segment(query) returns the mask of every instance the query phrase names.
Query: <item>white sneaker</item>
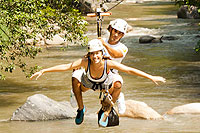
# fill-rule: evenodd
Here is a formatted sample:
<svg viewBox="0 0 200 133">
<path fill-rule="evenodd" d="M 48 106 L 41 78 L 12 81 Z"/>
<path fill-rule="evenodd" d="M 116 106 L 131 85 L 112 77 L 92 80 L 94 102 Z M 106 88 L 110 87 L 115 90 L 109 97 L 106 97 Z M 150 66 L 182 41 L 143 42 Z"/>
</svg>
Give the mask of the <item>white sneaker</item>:
<svg viewBox="0 0 200 133">
<path fill-rule="evenodd" d="M 124 100 L 124 95 L 121 91 L 117 101 L 115 102 L 117 102 L 118 112 L 120 114 L 124 114 L 126 110 L 125 99 Z"/>
<path fill-rule="evenodd" d="M 70 99 L 70 103 L 73 108 L 77 107 L 77 102 L 74 94 L 72 88 L 71 90 Z"/>
</svg>

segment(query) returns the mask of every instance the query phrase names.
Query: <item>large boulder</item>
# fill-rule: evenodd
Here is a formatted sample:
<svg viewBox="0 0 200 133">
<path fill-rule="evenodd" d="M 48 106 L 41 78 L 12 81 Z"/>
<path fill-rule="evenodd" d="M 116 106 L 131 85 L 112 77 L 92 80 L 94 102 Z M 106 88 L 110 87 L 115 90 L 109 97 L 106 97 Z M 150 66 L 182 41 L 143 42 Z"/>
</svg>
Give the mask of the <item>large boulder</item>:
<svg viewBox="0 0 200 133">
<path fill-rule="evenodd" d="M 162 37 L 158 38 L 148 35 L 144 35 L 146 36 L 141 36 L 139 39 L 139 43 L 162 43 Z"/>
<path fill-rule="evenodd" d="M 187 104 L 179 106 L 173 108 L 167 112 L 165 113 L 168 114 L 195 114 L 200 113 L 200 103 L 189 103 L 191 104 Z"/>
<path fill-rule="evenodd" d="M 146 103 L 138 101 L 132 100 L 126 100 L 125 102 L 126 106 L 126 110 L 124 114 L 120 114 L 120 117 L 124 117 L 137 118 L 151 120 L 159 120 L 163 119 L 163 117 L 153 109 L 146 104 Z"/>
<path fill-rule="evenodd" d="M 79 4 L 77 8 L 84 14 L 91 13 L 89 12 L 94 12 L 93 5 L 94 7 L 94 2 L 90 0 L 79 0 L 80 3 Z"/>
<path fill-rule="evenodd" d="M 40 94 L 35 94 L 35 95 L 28 97 L 26 103 L 17 109 L 13 114 L 11 118 L 11 120 L 16 121 L 40 121 L 49 120 L 64 119 L 75 118 L 76 114 L 76 110 L 71 106 L 69 102 L 57 102 L 51 99 L 44 95 Z"/>
</svg>

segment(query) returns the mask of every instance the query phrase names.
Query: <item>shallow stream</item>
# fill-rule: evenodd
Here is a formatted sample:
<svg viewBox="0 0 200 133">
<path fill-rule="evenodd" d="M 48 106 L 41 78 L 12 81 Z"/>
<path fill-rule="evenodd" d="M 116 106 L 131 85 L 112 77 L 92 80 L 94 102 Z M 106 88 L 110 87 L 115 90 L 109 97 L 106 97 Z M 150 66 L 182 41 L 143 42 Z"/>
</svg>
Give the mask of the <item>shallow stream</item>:
<svg viewBox="0 0 200 133">
<path fill-rule="evenodd" d="M 126 19 L 129 24 L 133 27 L 133 31 L 127 34 L 122 41 L 130 50 L 122 63 L 139 69 L 154 75 L 164 76 L 167 80 L 166 84 L 162 84 L 156 87 L 151 81 L 142 78 L 121 73 L 124 80 L 123 92 L 125 95 L 125 99 L 130 99 L 144 102 L 161 114 L 162 114 L 176 106 L 196 102 L 200 102 L 200 55 L 194 52 L 194 48 L 197 42 L 200 38 L 196 37 L 199 33 L 198 20 L 189 20 L 177 19 L 176 14 L 177 8 L 173 3 L 167 1 L 159 2 L 150 2 L 139 4 L 122 4 L 112 10 L 113 14 L 110 18 L 105 18 L 104 29 L 109 21 L 115 18 L 121 18 Z M 87 111 L 84 122 L 79 126 L 75 125 L 74 119 L 36 122 L 28 122 L 6 121 L 19 106 L 23 105 L 28 97 L 38 93 L 43 94 L 57 101 L 62 101 L 69 100 L 71 85 L 71 72 L 57 73 L 48 73 L 36 81 L 32 81 L 25 78 L 23 74 L 17 69 L 13 74 L 7 74 L 7 79 L 4 81 L 0 81 L 0 132 L 5 133 L 23 133 L 27 132 L 32 133 L 41 133 L 45 132 L 52 133 L 57 132 L 61 133 L 68 132 L 121 132 L 125 133 L 130 132 L 200 132 L 199 120 L 200 114 L 165 115 L 165 120 L 146 120 L 127 118 L 120 118 L 120 126 L 108 128 L 99 128 L 97 122 L 97 117 L 96 113 L 100 107 L 98 98 L 99 92 L 87 91 L 83 96 Z M 82 57 L 86 52 L 85 48 L 77 46 L 75 47 L 69 47 L 65 52 L 57 48 L 51 48 L 43 49 L 43 52 L 34 60 L 28 60 L 30 65 L 39 65 L 45 68 L 64 63 L 68 63 Z M 152 35 L 157 37 L 166 36 L 174 36 L 178 38 L 177 40 L 163 40 L 163 43 L 139 44 L 138 40 L 141 35 Z M 94 31 L 95 19 L 87 18 L 90 23 L 89 30 Z M 95 36 L 93 33 L 91 37 Z"/>
</svg>

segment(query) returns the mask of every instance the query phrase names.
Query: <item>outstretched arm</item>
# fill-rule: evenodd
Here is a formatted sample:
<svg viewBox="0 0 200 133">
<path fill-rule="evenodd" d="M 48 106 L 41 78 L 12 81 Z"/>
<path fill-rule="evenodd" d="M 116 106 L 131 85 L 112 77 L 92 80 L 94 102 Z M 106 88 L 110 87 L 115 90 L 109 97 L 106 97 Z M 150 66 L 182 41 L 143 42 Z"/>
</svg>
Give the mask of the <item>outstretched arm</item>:
<svg viewBox="0 0 200 133">
<path fill-rule="evenodd" d="M 36 80 L 45 73 L 48 72 L 59 72 L 71 70 L 73 69 L 82 67 L 84 63 L 83 59 L 80 59 L 72 63 L 65 64 L 59 65 L 52 67 L 40 70 L 40 71 L 33 74 L 30 78 L 30 79 L 34 79 L 32 78 L 36 77 Z"/>
<path fill-rule="evenodd" d="M 152 82 L 153 82 L 157 85 L 159 84 L 156 82 L 161 82 L 165 83 L 166 81 L 166 79 L 160 76 L 153 76 L 142 71 L 131 67 L 129 67 L 120 63 L 113 61 L 109 60 L 108 62 L 108 66 L 111 68 L 117 69 L 117 70 L 128 73 L 128 74 L 140 76 L 148 79 L 152 80 Z"/>
</svg>

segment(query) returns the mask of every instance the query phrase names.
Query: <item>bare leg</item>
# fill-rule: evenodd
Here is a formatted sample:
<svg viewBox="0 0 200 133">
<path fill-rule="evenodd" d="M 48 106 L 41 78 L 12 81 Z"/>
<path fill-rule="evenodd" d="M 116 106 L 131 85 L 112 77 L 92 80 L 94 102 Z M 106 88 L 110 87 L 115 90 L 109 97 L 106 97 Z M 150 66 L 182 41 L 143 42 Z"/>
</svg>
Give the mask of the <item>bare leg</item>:
<svg viewBox="0 0 200 133">
<path fill-rule="evenodd" d="M 121 91 L 121 86 L 122 86 L 120 81 L 116 81 L 118 82 L 114 82 L 113 87 L 109 89 L 109 93 L 111 94 L 113 103 L 115 103 L 119 96 Z"/>
<path fill-rule="evenodd" d="M 83 104 L 82 93 L 81 88 L 81 84 L 76 78 L 72 77 L 72 86 L 74 94 L 76 98 L 76 102 L 77 100 L 79 110 L 83 109 L 84 108 Z"/>
<path fill-rule="evenodd" d="M 83 122 L 84 118 L 85 108 L 84 108 L 82 96 L 82 92 L 86 91 L 90 88 L 87 88 L 83 87 L 82 83 L 79 82 L 76 78 L 72 77 L 72 86 L 74 94 L 76 98 L 77 104 L 78 102 L 78 107 L 77 114 L 75 119 L 75 123 L 78 125 L 79 125 Z"/>
<path fill-rule="evenodd" d="M 76 78 L 72 77 L 72 86 L 74 94 L 76 98 L 76 100 L 78 104 L 78 109 L 81 110 L 84 108 L 82 94 L 82 92 L 84 92 L 90 89 L 88 88 L 86 88 L 82 86 L 82 85 Z"/>
</svg>

